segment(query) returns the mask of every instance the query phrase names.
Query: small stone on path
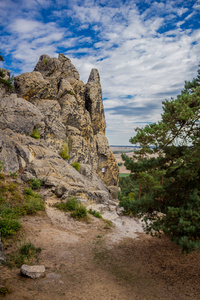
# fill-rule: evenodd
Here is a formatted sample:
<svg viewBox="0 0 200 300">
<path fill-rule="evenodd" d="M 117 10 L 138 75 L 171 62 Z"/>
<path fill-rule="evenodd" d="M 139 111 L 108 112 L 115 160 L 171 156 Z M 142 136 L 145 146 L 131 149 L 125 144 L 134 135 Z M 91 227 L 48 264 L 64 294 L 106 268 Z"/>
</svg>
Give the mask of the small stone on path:
<svg viewBox="0 0 200 300">
<path fill-rule="evenodd" d="M 21 267 L 21 274 L 23 275 L 31 278 L 34 279 L 38 278 L 46 276 L 45 275 L 45 267 L 43 265 L 39 265 L 31 266 L 23 264 Z"/>
</svg>

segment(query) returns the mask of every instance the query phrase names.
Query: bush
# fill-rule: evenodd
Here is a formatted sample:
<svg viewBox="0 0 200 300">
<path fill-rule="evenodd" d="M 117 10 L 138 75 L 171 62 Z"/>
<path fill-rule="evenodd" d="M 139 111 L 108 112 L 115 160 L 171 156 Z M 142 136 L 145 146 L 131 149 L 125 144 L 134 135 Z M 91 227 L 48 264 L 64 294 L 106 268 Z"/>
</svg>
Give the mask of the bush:
<svg viewBox="0 0 200 300">
<path fill-rule="evenodd" d="M 81 204 L 79 204 L 75 211 L 74 210 L 71 214 L 71 217 L 78 219 L 78 220 L 81 219 L 85 218 L 86 220 L 87 216 L 87 211 L 86 207 Z"/>
<path fill-rule="evenodd" d="M 76 198 L 69 198 L 66 202 L 58 203 L 54 204 L 55 207 L 63 211 L 71 211 L 76 210 L 76 209 L 78 206 L 79 205 Z"/>
<path fill-rule="evenodd" d="M 75 218 L 79 220 L 85 218 L 83 219 L 87 219 L 87 210 L 85 206 L 79 203 L 78 202 L 76 198 L 69 198 L 66 202 L 60 203 L 53 204 L 55 205 L 53 206 L 63 211 L 71 211 L 71 217 Z"/>
<path fill-rule="evenodd" d="M 10 176 L 15 179 L 17 178 L 18 174 L 17 172 L 10 172 Z"/>
<path fill-rule="evenodd" d="M 36 139 L 40 139 L 40 134 L 38 128 L 36 128 L 33 130 L 32 131 L 30 135 L 32 137 Z"/>
<path fill-rule="evenodd" d="M 81 166 L 79 162 L 75 162 L 71 165 L 79 172 L 80 172 L 80 168 Z"/>
<path fill-rule="evenodd" d="M 0 161 L 0 173 L 3 169 L 3 162 Z"/>
<path fill-rule="evenodd" d="M 37 248 L 30 242 L 23 244 L 14 255 L 8 255 L 7 260 L 7 265 L 11 268 L 15 266 L 20 268 L 23 264 L 32 262 L 34 260 L 38 261 L 38 256 L 40 252 L 41 254 L 41 248 L 39 247 Z"/>
<path fill-rule="evenodd" d="M 28 188 L 24 189 L 24 195 L 21 191 L 17 184 L 15 184 L 12 182 L 4 182 L 0 181 L 0 231 L 3 237 L 9 237 L 16 233 L 20 229 L 21 225 L 20 226 L 19 218 L 24 215 L 30 214 L 34 214 L 40 210 L 44 210 L 44 202 L 41 197 L 38 193 L 34 193 L 32 189 Z"/>
<path fill-rule="evenodd" d="M 90 208 L 88 212 L 93 215 L 94 215 L 94 217 L 98 218 L 102 218 L 101 214 L 97 211 L 93 210 Z"/>
<path fill-rule="evenodd" d="M 39 189 L 43 184 L 43 180 L 35 178 L 31 178 L 33 179 L 29 180 L 29 183 L 32 189 Z"/>
<path fill-rule="evenodd" d="M 0 218 L 0 230 L 2 237 L 9 236 L 11 236 L 17 232 L 21 227 L 21 225 L 18 219 L 13 219 L 13 215 L 12 214 L 8 214 L 3 217 Z"/>
<path fill-rule="evenodd" d="M 10 288 L 6 286 L 1 286 L 0 289 L 0 295 L 6 296 L 9 292 L 10 294 Z"/>
<path fill-rule="evenodd" d="M 45 209 L 44 205 L 44 201 L 41 198 L 29 196 L 29 197 L 26 198 L 26 202 L 24 203 L 23 208 L 24 209 L 26 214 L 29 215 L 33 215 L 37 213 L 37 211 L 41 211 Z"/>
</svg>

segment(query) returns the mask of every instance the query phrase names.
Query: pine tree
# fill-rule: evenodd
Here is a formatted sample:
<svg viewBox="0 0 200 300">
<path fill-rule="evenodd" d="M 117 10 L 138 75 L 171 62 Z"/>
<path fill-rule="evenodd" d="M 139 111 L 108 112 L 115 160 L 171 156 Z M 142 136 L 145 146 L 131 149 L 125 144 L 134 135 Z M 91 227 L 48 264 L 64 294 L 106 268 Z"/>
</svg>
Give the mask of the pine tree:
<svg viewBox="0 0 200 300">
<path fill-rule="evenodd" d="M 200 70 L 198 70 L 198 76 L 190 82 L 185 82 L 185 87 L 181 93 L 176 99 L 172 98 L 163 102 L 163 112 L 161 121 L 148 125 L 144 129 L 136 128 L 136 136 L 130 139 L 131 144 L 139 144 L 141 148 L 132 159 L 125 155 L 122 156 L 128 170 L 131 170 L 131 177 L 140 184 L 140 192 L 136 200 L 131 207 L 132 213 L 144 218 L 146 225 L 146 232 L 154 236 L 157 235 L 167 234 L 174 241 L 181 246 L 183 251 L 188 253 L 197 249 L 200 243 L 200 137 Z M 154 153 L 154 158 L 148 155 Z"/>
</svg>

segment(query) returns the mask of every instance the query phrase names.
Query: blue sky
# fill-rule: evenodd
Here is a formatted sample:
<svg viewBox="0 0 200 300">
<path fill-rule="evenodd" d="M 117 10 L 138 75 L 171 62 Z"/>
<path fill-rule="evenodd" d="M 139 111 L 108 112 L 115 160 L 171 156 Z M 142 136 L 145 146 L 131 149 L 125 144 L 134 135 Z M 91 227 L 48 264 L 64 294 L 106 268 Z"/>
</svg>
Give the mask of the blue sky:
<svg viewBox="0 0 200 300">
<path fill-rule="evenodd" d="M 111 145 L 128 145 L 130 137 L 135 134 L 134 129 L 159 120 L 162 110 L 162 100 L 175 96 L 181 91 L 185 80 L 189 80 L 196 76 L 200 57 L 200 0 L 189 1 L 119 0 L 88 0 L 84 1 L 74 0 L 0 0 L 0 41 L 1 45 L 0 50 L 6 61 L 0 64 L 1 67 L 9 68 L 14 75 L 32 71 L 41 54 L 46 54 L 56 58 L 60 52 L 69 57 L 79 72 L 82 79 L 86 84 L 91 68 L 98 68 L 102 85 L 107 127 L 106 135 Z"/>
</svg>

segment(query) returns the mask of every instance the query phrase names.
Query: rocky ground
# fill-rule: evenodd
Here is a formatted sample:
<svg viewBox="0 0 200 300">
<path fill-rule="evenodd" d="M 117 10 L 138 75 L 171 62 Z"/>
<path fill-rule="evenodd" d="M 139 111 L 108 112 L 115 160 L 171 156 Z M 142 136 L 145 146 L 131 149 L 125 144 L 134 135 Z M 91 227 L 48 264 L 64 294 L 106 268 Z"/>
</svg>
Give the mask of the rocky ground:
<svg viewBox="0 0 200 300">
<path fill-rule="evenodd" d="M 200 251 L 189 255 L 183 255 L 178 247 L 166 238 L 160 239 L 150 237 L 142 233 L 141 223 L 137 220 L 126 217 L 119 217 L 112 211 L 104 213 L 104 217 L 112 219 L 115 227 L 109 228 L 105 222 L 92 216 L 90 223 L 79 222 L 73 219 L 66 213 L 60 212 L 51 206 L 56 200 L 53 196 L 46 199 L 46 212 L 36 216 L 24 217 L 22 221 L 23 225 L 20 235 L 20 240 L 30 241 L 42 249 L 38 262 L 46 267 L 46 274 L 44 278 L 34 280 L 29 278 L 22 277 L 18 268 L 9 269 L 6 265 L 0 267 L 0 285 L 9 286 L 11 293 L 6 295 L 4 299 L 72 299 L 93 300 L 110 299 L 126 300 L 135 299 L 139 300 L 148 299 L 200 299 L 199 281 L 200 277 Z M 16 244 L 4 250 L 6 255 L 20 242 L 16 240 Z"/>
</svg>

